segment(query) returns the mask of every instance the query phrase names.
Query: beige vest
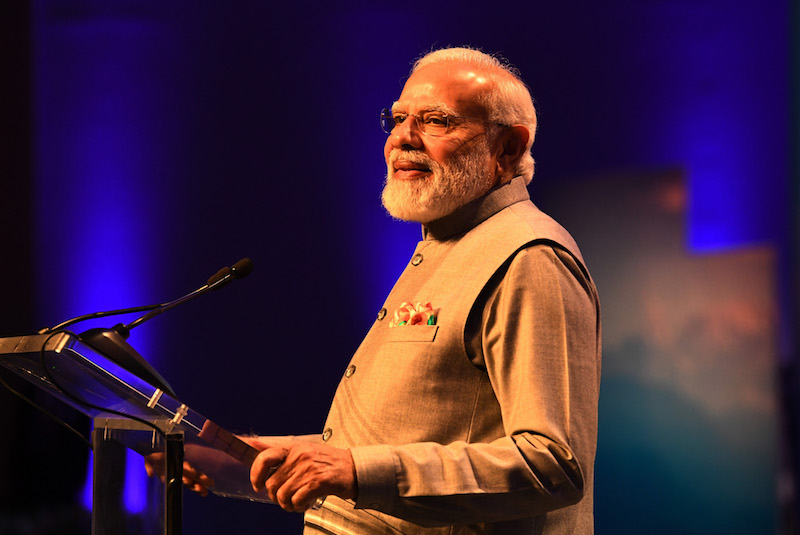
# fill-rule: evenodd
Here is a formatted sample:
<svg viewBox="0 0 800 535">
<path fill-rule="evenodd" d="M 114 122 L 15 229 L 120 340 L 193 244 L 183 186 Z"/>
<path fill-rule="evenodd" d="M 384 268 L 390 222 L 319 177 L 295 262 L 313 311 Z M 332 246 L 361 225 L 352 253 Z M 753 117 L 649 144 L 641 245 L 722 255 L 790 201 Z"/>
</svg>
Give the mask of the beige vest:
<svg viewBox="0 0 800 535">
<path fill-rule="evenodd" d="M 553 243 L 568 251 L 583 264 L 577 245 L 561 226 L 529 202 L 520 202 L 500 212 L 460 237 L 444 242 L 429 240 L 419 242 L 410 262 L 388 296 L 376 320 L 354 356 L 339 386 L 325 426 L 329 445 L 340 447 L 432 441 L 444 444 L 456 441 L 488 442 L 504 435 L 498 406 L 484 372 L 468 359 L 464 337 L 467 319 L 479 295 L 494 274 L 521 249 L 534 243 Z M 389 328 L 392 313 L 405 301 L 430 301 L 437 313 L 437 324 Z M 464 422 L 430 409 L 445 394 L 449 404 L 474 404 L 475 389 L 485 389 L 486 409 L 477 414 L 478 421 Z M 417 406 L 425 418 L 420 421 L 407 421 L 408 406 Z M 387 375 L 403 379 L 391 392 L 386 392 Z M 519 224 L 519 218 L 524 218 L 529 224 Z M 430 251 L 441 247 L 445 251 Z"/>
</svg>

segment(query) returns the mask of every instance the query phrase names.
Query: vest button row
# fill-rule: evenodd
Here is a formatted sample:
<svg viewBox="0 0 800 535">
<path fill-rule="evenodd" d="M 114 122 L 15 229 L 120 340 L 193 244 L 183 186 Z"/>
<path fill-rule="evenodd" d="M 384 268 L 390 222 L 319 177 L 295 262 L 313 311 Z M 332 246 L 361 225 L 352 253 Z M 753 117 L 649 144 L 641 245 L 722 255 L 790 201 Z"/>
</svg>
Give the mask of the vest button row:
<svg viewBox="0 0 800 535">
<path fill-rule="evenodd" d="M 345 372 L 345 377 L 349 378 L 354 374 L 356 370 L 356 366 L 355 365 L 351 365 L 349 366 L 348 366 Z"/>
<path fill-rule="evenodd" d="M 331 428 L 327 428 L 323 431 L 322 436 L 322 440 L 326 442 L 331 439 L 332 434 L 332 430 Z"/>
<path fill-rule="evenodd" d="M 413 266 L 417 266 L 422 263 L 423 259 L 423 255 L 419 253 L 416 253 L 412 258 L 411 263 Z"/>
<path fill-rule="evenodd" d="M 382 308 L 379 312 L 377 316 L 377 320 L 379 321 L 385 318 L 386 314 L 387 314 L 387 310 L 386 308 Z"/>
</svg>

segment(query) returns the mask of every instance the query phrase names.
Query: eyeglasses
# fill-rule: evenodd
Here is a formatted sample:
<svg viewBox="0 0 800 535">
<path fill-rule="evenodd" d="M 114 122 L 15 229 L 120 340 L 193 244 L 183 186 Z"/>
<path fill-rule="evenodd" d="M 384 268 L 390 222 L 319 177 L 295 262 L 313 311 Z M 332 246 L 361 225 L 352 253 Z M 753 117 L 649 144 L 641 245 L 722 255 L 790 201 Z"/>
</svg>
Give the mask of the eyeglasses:
<svg viewBox="0 0 800 535">
<path fill-rule="evenodd" d="M 434 110 L 424 111 L 419 114 L 412 114 L 400 112 L 393 112 L 390 108 L 385 108 L 381 111 L 380 118 L 381 126 L 384 132 L 391 134 L 394 128 L 402 124 L 410 117 L 414 117 L 416 121 L 417 126 L 422 133 L 432 136 L 441 136 L 445 135 L 457 124 L 458 120 L 472 120 L 492 124 L 497 124 L 501 126 L 507 126 L 500 123 L 495 123 L 481 119 L 463 116 L 448 115 L 440 111 Z"/>
</svg>

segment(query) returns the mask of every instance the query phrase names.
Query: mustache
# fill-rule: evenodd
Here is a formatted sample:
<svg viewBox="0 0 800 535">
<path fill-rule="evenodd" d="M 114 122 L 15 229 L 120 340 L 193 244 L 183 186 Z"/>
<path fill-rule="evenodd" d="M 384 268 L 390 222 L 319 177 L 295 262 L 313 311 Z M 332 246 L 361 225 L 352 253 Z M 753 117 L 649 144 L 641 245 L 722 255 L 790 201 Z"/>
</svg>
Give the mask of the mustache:
<svg viewBox="0 0 800 535">
<path fill-rule="evenodd" d="M 399 160 L 401 160 L 424 165 L 432 169 L 437 166 L 437 162 L 425 154 L 415 151 L 410 151 L 399 149 L 391 149 L 389 156 L 388 163 L 393 164 Z"/>
</svg>

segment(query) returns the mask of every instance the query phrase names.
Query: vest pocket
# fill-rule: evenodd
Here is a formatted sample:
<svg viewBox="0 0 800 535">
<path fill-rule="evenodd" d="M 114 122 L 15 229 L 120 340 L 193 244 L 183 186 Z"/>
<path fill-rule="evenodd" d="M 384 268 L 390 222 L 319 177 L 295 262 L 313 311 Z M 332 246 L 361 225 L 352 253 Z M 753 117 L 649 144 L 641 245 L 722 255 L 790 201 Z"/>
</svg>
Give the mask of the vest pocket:
<svg viewBox="0 0 800 535">
<path fill-rule="evenodd" d="M 384 341 L 387 342 L 433 342 L 439 327 L 438 325 L 404 325 L 388 329 Z"/>
</svg>

